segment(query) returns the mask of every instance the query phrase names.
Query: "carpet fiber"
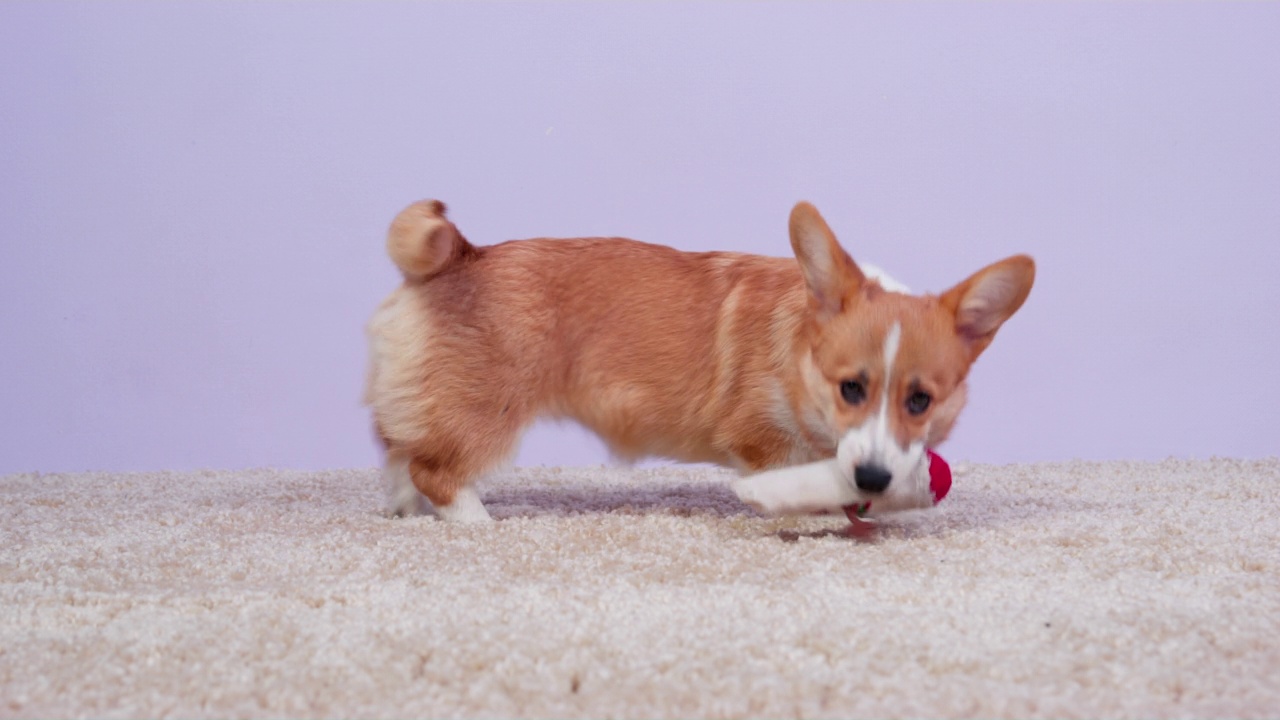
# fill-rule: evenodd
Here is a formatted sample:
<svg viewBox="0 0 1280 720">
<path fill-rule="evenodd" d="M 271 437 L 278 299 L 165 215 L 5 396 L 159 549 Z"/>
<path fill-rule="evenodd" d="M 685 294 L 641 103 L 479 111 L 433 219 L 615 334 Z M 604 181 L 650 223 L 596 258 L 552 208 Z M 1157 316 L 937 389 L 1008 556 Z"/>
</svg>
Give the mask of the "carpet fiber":
<svg viewBox="0 0 1280 720">
<path fill-rule="evenodd" d="M 954 492 L 936 509 L 887 519 L 880 540 L 864 545 L 841 536 L 842 518 L 763 519 L 742 508 L 726 487 L 727 473 L 699 468 L 518 470 L 481 488 L 497 524 L 476 527 L 380 516 L 380 487 L 373 471 L 27 475 L 0 477 L 0 717 L 816 717 L 827 716 L 1280 717 L 1280 460 L 1203 462 L 1042 464 L 959 468 Z"/>
</svg>

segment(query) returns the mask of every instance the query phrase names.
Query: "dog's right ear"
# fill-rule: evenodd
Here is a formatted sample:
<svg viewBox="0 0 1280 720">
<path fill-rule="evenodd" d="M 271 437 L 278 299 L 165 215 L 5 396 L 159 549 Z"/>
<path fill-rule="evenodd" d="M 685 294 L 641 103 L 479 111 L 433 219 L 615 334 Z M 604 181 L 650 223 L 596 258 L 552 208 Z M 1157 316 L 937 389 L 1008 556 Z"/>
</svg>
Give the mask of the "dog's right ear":
<svg viewBox="0 0 1280 720">
<path fill-rule="evenodd" d="M 793 207 L 789 222 L 790 239 L 811 297 L 811 301 L 821 317 L 832 317 L 842 310 L 847 299 L 857 291 L 864 281 L 864 275 L 838 242 L 833 232 L 815 207 L 807 202 L 799 202 Z"/>
<path fill-rule="evenodd" d="M 966 344 L 972 363 L 988 346 L 999 329 L 1025 302 L 1034 283 L 1036 267 L 1033 258 L 1025 255 L 1016 255 L 990 265 L 942 295 L 941 306 L 954 315 L 957 334 Z"/>
</svg>

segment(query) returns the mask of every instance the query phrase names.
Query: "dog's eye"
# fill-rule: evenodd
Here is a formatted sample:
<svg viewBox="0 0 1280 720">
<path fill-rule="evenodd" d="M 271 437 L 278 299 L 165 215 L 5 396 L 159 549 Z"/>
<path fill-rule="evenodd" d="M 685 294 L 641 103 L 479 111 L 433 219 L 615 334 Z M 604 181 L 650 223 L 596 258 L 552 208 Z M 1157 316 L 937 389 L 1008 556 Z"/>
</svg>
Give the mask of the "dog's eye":
<svg viewBox="0 0 1280 720">
<path fill-rule="evenodd" d="M 845 402 L 851 405 L 857 405 L 863 402 L 866 396 L 866 389 L 864 384 L 858 380 L 845 380 L 840 385 L 840 389 L 841 395 Z"/>
<path fill-rule="evenodd" d="M 906 407 L 908 411 L 911 415 L 919 415 L 925 412 L 929 407 L 931 403 L 931 396 L 922 391 L 915 391 L 907 398 Z"/>
</svg>

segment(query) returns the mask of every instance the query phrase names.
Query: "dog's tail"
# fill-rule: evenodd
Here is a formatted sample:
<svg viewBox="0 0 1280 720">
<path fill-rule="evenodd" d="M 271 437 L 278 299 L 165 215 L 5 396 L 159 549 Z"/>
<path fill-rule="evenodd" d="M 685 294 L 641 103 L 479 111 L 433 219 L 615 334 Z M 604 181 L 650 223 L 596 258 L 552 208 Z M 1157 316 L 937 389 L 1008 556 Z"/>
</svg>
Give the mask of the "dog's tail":
<svg viewBox="0 0 1280 720">
<path fill-rule="evenodd" d="M 474 248 L 461 235 L 454 224 L 447 219 L 445 204 L 437 200 L 424 200 L 413 204 L 401 211 L 392 222 L 387 237 L 387 250 L 391 259 L 404 275 L 407 280 L 422 281 L 437 275 L 460 258 L 474 252 Z"/>
</svg>

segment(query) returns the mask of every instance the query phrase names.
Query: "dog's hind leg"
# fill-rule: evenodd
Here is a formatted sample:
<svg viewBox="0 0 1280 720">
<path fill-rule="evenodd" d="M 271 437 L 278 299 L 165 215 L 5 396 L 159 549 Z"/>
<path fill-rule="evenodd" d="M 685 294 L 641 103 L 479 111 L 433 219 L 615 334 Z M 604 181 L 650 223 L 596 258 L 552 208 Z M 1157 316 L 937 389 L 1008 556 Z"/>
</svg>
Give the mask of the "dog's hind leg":
<svg viewBox="0 0 1280 720">
<path fill-rule="evenodd" d="M 448 463 L 442 463 L 425 458 L 415 458 L 408 465 L 415 494 L 420 491 L 431 503 L 440 519 L 449 522 L 489 522 L 491 517 L 486 509 L 474 484 L 476 477 Z"/>
<path fill-rule="evenodd" d="M 429 500 L 442 520 L 453 522 L 483 522 L 491 519 L 474 484 L 480 479 L 500 468 L 514 453 L 520 436 L 531 418 L 528 413 L 518 413 L 515 408 L 507 407 L 469 409 L 466 415 L 453 415 L 452 427 L 468 428 L 464 436 L 455 431 L 436 433 L 429 442 L 415 448 L 409 467 L 413 486 Z"/>
<path fill-rule="evenodd" d="M 415 487 L 410 470 L 411 458 L 407 455 L 397 452 L 388 452 L 384 460 L 382 475 L 386 498 L 387 510 L 389 514 L 400 517 L 421 515 L 426 513 L 426 499 Z"/>
<path fill-rule="evenodd" d="M 461 488 L 455 493 L 453 501 L 446 505 L 439 504 L 435 505 L 435 510 L 440 519 L 449 522 L 474 523 L 491 521 L 491 517 L 484 505 L 474 485 L 469 485 Z"/>
<path fill-rule="evenodd" d="M 410 469 L 411 456 L 401 449 L 396 448 L 384 432 L 380 424 L 375 422 L 374 427 L 375 433 L 383 449 L 384 458 L 381 476 L 385 493 L 386 509 L 389 515 L 400 517 L 420 515 L 426 513 L 426 499 L 413 484 Z"/>
</svg>

